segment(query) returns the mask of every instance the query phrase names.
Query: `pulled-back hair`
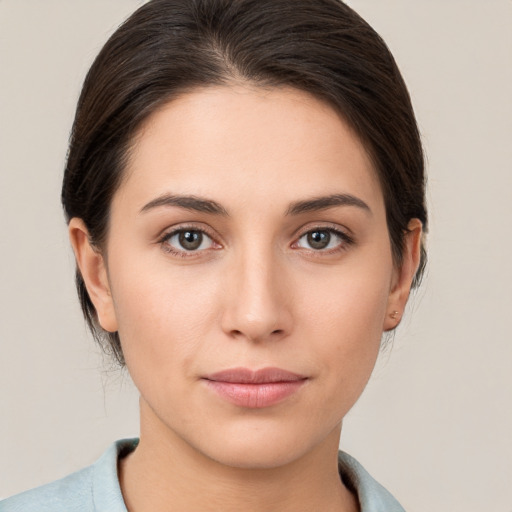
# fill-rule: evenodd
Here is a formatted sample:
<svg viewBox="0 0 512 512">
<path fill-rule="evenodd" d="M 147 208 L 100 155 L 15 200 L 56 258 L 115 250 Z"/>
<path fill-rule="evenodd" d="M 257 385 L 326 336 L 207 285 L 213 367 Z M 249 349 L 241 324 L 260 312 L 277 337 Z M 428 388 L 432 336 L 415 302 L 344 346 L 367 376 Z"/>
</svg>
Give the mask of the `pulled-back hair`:
<svg viewBox="0 0 512 512">
<path fill-rule="evenodd" d="M 360 138 L 372 160 L 382 189 L 393 256 L 396 266 L 401 264 L 404 239 L 409 221 L 417 217 L 426 229 L 427 219 L 424 195 L 424 158 L 419 134 L 408 92 L 391 53 L 379 35 L 355 12 L 339 0 L 152 0 L 141 7 L 111 36 L 95 60 L 86 77 L 76 111 L 63 183 L 62 200 L 67 221 L 74 217 L 82 218 L 88 230 L 91 243 L 101 250 L 107 236 L 112 198 L 120 184 L 133 140 L 142 122 L 163 105 L 179 95 L 200 87 L 234 83 L 247 83 L 269 87 L 287 86 L 305 91 L 325 101 L 337 110 Z M 124 360 L 118 333 L 107 333 L 102 329 L 80 273 L 77 268 L 76 281 L 83 312 L 95 338 L 123 364 Z M 421 262 L 413 284 L 418 284 L 425 264 L 425 252 L 423 246 Z"/>
</svg>

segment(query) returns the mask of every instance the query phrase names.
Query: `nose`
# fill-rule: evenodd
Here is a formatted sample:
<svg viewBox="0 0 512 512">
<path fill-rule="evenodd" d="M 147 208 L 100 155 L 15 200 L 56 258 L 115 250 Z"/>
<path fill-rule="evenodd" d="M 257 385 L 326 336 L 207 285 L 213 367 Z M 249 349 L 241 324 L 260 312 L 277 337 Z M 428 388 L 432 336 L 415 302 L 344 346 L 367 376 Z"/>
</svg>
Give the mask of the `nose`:
<svg viewBox="0 0 512 512">
<path fill-rule="evenodd" d="M 237 339 L 245 339 L 252 342 L 262 342 L 281 339 L 289 335 L 292 329 L 291 296 L 289 288 L 287 290 L 285 271 L 270 251 L 265 255 L 253 251 L 251 255 L 241 254 L 228 276 L 224 297 L 224 306 L 222 316 L 222 330 L 231 337 Z"/>
</svg>

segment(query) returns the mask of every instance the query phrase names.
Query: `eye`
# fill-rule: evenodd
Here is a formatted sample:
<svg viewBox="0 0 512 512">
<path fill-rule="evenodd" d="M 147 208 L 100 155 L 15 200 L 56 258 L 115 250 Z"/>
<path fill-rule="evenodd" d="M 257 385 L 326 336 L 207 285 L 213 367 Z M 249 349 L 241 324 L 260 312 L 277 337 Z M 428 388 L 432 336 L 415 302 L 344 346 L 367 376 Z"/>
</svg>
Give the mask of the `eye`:
<svg viewBox="0 0 512 512">
<path fill-rule="evenodd" d="M 329 228 L 330 229 L 325 228 L 321 229 L 310 230 L 299 238 L 296 245 L 299 247 L 307 249 L 312 249 L 316 251 L 322 251 L 339 248 L 346 244 L 351 243 L 351 239 L 345 234 L 339 231 Z"/>
<path fill-rule="evenodd" d="M 214 245 L 213 239 L 203 231 L 196 229 L 179 229 L 165 235 L 165 236 L 161 241 L 164 245 L 164 249 L 174 253 L 195 252 L 212 248 Z"/>
</svg>

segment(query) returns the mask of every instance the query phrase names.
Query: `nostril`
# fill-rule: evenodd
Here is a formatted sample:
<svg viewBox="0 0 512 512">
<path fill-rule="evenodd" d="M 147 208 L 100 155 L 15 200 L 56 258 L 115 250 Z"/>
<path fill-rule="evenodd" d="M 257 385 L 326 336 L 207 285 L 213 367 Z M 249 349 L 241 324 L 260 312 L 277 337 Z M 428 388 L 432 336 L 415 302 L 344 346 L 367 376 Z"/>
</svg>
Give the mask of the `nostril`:
<svg viewBox="0 0 512 512">
<path fill-rule="evenodd" d="M 273 339 L 283 337 L 286 330 L 282 329 L 276 329 L 271 331 L 267 331 L 267 334 L 260 332 L 253 332 L 236 329 L 230 330 L 230 335 L 234 338 L 246 338 L 252 341 L 261 341 L 265 339 Z"/>
</svg>

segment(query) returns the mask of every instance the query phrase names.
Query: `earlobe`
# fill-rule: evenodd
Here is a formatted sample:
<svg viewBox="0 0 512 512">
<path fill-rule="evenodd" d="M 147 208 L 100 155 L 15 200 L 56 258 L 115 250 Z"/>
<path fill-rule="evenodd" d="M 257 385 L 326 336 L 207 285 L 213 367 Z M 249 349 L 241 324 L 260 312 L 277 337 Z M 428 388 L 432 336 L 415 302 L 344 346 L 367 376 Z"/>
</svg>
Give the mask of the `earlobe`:
<svg viewBox="0 0 512 512">
<path fill-rule="evenodd" d="M 78 268 L 84 281 L 87 291 L 96 311 L 98 321 L 102 328 L 109 332 L 114 332 L 118 330 L 116 317 L 110 287 L 105 260 L 101 252 L 91 244 L 88 231 L 82 219 L 76 218 L 72 218 L 69 223 L 68 229 L 70 241 L 74 252 Z"/>
<path fill-rule="evenodd" d="M 420 263 L 421 253 L 422 231 L 422 222 L 415 218 L 410 220 L 407 233 L 405 233 L 402 263 L 400 268 L 396 269 L 396 274 L 394 278 L 388 299 L 388 304 L 386 317 L 384 323 L 384 330 L 388 331 L 396 328 L 400 321 L 408 299 L 413 280 Z"/>
</svg>

